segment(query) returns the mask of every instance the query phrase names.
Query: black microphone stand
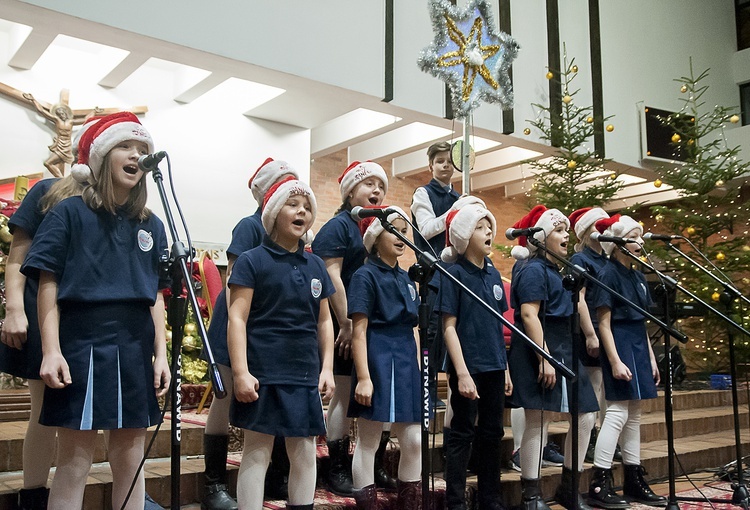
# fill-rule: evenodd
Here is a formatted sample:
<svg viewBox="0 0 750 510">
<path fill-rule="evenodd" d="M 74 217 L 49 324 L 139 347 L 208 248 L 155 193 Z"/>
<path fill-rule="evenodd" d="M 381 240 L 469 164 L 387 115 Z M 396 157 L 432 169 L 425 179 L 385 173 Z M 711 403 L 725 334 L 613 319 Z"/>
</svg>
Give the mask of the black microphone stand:
<svg viewBox="0 0 750 510">
<path fill-rule="evenodd" d="M 504 325 L 523 339 L 559 373 L 570 380 L 575 381 L 577 375 L 570 369 L 555 359 L 487 303 L 469 289 L 439 264 L 434 256 L 420 249 L 389 222 L 384 215 L 378 218 L 383 228 L 403 242 L 416 254 L 418 263 L 424 268 L 437 271 L 461 288 L 468 296 L 491 314 Z M 427 417 L 422 420 L 422 437 L 425 438 L 425 429 L 429 434 L 429 377 L 429 366 L 422 366 L 423 382 L 425 386 L 423 391 L 424 411 Z M 423 509 L 429 510 L 429 473 L 426 468 L 427 464 L 423 462 L 422 469 L 422 495 Z M 428 442 L 422 441 L 422 460 L 429 457 Z M 424 332 L 420 331 L 420 343 L 426 338 L 426 327 Z M 423 350 L 422 365 L 428 365 L 428 360 Z M 424 341 L 422 349 L 427 345 Z"/>
<path fill-rule="evenodd" d="M 734 428 L 735 444 L 738 479 L 737 484 L 731 484 L 734 490 L 731 502 L 736 505 L 740 505 L 747 510 L 750 505 L 750 495 L 743 479 L 742 454 L 736 373 L 735 345 L 732 327 L 744 334 L 750 335 L 749 331 L 680 285 L 673 279 L 665 275 L 626 250 L 622 251 L 656 274 L 666 287 L 667 283 L 686 294 L 725 321 L 727 326 L 730 360 L 730 372 L 732 380 L 732 393 Z M 727 503 L 725 499 L 709 498 L 679 497 L 675 495 L 674 449 L 672 399 L 672 361 L 669 342 L 669 335 L 665 333 L 665 354 L 667 362 L 667 380 L 665 384 L 665 417 L 667 424 L 668 444 L 669 482 L 670 493 L 668 508 L 672 510 L 678 509 L 677 500 L 686 501 L 707 501 L 722 503 Z M 746 300 L 734 287 L 716 276 L 669 242 L 667 245 L 690 262 L 720 283 L 725 289 L 720 298 L 726 309 L 727 313 L 731 312 L 733 302 L 736 298 L 741 297 Z M 668 304 L 665 308 L 668 315 Z"/>
<path fill-rule="evenodd" d="M 205 326 L 200 318 L 200 310 L 192 281 L 192 276 L 187 266 L 188 254 L 178 235 L 163 183 L 163 176 L 157 164 L 152 172 L 164 210 L 167 223 L 173 243 L 169 257 L 165 261 L 168 265 L 167 270 L 172 278 L 171 287 L 171 296 L 167 310 L 167 319 L 172 331 L 172 345 L 171 349 L 172 361 L 172 381 L 170 392 L 172 414 L 171 425 L 171 510 L 179 510 L 180 506 L 181 389 L 181 352 L 183 333 L 187 312 L 187 301 L 182 295 L 183 281 L 191 305 L 196 314 L 198 330 L 208 359 L 210 377 L 212 381 L 215 398 L 225 398 L 226 392 L 206 334 Z"/>
</svg>

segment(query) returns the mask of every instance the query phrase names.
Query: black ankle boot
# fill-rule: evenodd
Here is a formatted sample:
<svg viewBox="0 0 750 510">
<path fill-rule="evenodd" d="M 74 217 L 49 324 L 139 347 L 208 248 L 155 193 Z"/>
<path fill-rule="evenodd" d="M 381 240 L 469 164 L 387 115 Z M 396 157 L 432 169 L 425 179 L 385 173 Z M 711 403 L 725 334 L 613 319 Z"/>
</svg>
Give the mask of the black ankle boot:
<svg viewBox="0 0 750 510">
<path fill-rule="evenodd" d="M 327 441 L 330 460 L 329 470 L 327 478 L 327 484 L 330 492 L 340 496 L 353 496 L 353 490 L 351 468 L 351 463 L 349 457 L 349 436 L 343 438 L 338 440 Z"/>
<path fill-rule="evenodd" d="M 568 510 L 591 510 L 591 508 L 584 502 L 579 489 L 577 494 L 573 494 L 573 470 L 563 467 L 561 482 L 556 491 L 555 498 L 558 503 Z"/>
<path fill-rule="evenodd" d="M 378 450 L 376 452 L 374 461 L 375 473 L 374 471 L 375 481 L 375 485 L 379 488 L 384 490 L 387 492 L 395 492 L 397 489 L 397 480 L 389 475 L 384 466 L 385 455 L 390 438 L 390 431 L 383 431 L 381 435 L 381 439 Z"/>
<path fill-rule="evenodd" d="M 19 489 L 17 504 L 18 506 L 18 510 L 47 510 L 47 505 L 49 493 L 49 489 L 45 487 L 40 487 L 32 489 Z"/>
<path fill-rule="evenodd" d="M 543 499 L 540 487 L 540 479 L 527 479 L 521 478 L 522 492 L 522 499 L 521 510 L 550 510 Z"/>
<path fill-rule="evenodd" d="M 226 469 L 228 446 L 228 435 L 214 435 L 204 434 L 205 491 L 201 506 L 201 510 L 238 510 L 237 502 L 230 496 L 227 487 Z"/>
<path fill-rule="evenodd" d="M 624 479 L 623 492 L 624 496 L 630 500 L 652 506 L 664 507 L 667 503 L 666 498 L 655 494 L 650 487 L 644 478 L 646 473 L 645 468 L 641 465 L 624 465 Z"/>
<path fill-rule="evenodd" d="M 362 510 L 378 510 L 378 506 L 377 493 L 375 484 L 372 484 L 352 492 L 355 500 L 357 509 Z"/>
<path fill-rule="evenodd" d="M 270 463 L 266 473 L 265 484 L 265 497 L 269 499 L 286 500 L 288 496 L 288 476 L 290 466 L 286 449 L 285 438 L 281 437 L 275 437 Z"/>
<path fill-rule="evenodd" d="M 627 509 L 630 506 L 628 502 L 617 494 L 613 487 L 613 478 L 611 469 L 600 468 L 595 466 L 593 473 L 588 495 L 588 503 L 592 506 L 609 510 Z"/>
</svg>

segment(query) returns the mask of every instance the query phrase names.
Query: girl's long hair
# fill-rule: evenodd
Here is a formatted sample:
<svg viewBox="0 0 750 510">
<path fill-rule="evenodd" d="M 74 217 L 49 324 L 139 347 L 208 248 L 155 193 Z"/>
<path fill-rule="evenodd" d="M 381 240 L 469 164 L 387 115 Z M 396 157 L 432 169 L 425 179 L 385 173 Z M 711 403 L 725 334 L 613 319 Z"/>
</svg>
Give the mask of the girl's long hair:
<svg viewBox="0 0 750 510">
<path fill-rule="evenodd" d="M 109 154 L 106 155 L 102 163 L 102 168 L 98 178 L 90 177 L 91 182 L 85 187 L 82 193 L 82 198 L 85 204 L 94 210 L 103 209 L 112 214 L 117 214 L 118 205 L 116 204 L 112 177 L 112 172 Z M 136 218 L 141 221 L 145 220 L 151 215 L 151 211 L 146 207 L 147 195 L 145 176 L 130 190 L 126 203 L 118 208 L 131 218 Z"/>
<path fill-rule="evenodd" d="M 45 214 L 62 200 L 69 197 L 81 195 L 84 188 L 84 185 L 75 180 L 71 174 L 69 174 L 54 183 L 42 198 L 40 202 L 41 212 Z"/>
</svg>

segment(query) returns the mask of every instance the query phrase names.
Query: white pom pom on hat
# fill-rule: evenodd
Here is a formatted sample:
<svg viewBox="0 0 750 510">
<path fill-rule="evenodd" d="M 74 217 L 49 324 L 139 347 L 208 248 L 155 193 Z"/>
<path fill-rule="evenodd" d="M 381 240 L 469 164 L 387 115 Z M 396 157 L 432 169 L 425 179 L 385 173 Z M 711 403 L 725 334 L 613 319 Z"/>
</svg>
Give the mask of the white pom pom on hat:
<svg viewBox="0 0 750 510">
<path fill-rule="evenodd" d="M 459 256 L 465 253 L 471 238 L 478 222 L 483 218 L 487 218 L 490 223 L 492 231 L 492 239 L 494 239 L 497 230 L 495 218 L 489 210 L 476 203 L 471 203 L 459 209 L 450 211 L 446 218 L 446 246 L 441 253 L 441 259 L 446 262 L 455 262 Z"/>
</svg>

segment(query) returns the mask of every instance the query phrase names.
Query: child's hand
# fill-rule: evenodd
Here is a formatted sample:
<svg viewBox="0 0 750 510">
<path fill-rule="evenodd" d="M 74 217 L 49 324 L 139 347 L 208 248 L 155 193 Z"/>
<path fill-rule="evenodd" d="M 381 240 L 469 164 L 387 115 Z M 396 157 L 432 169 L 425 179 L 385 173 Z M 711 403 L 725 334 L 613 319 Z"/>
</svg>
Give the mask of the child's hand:
<svg viewBox="0 0 750 510">
<path fill-rule="evenodd" d="M 371 379 L 367 378 L 369 379 L 359 381 L 356 386 L 355 391 L 355 401 L 360 404 L 369 407 L 373 404 L 372 403 L 373 385 Z"/>
<path fill-rule="evenodd" d="M 67 362 L 61 353 L 44 355 L 40 369 L 40 376 L 47 386 L 54 389 L 60 389 L 72 383 L 72 380 Z"/>
<path fill-rule="evenodd" d="M 323 370 L 319 377 L 319 384 L 318 388 L 319 392 L 323 395 L 323 399 L 329 402 L 333 395 L 335 390 L 335 386 L 334 377 L 331 370 Z"/>
<path fill-rule="evenodd" d="M 171 375 L 167 361 L 165 356 L 155 357 L 153 365 L 154 378 L 153 383 L 157 398 L 158 397 L 165 395 L 168 391 L 171 379 Z"/>
<path fill-rule="evenodd" d="M 598 358 L 600 346 L 598 337 L 596 335 L 592 335 L 586 338 L 586 347 L 588 355 L 594 358 Z"/>
<path fill-rule="evenodd" d="M 615 379 L 629 381 L 632 379 L 632 373 L 626 365 L 620 361 L 612 366 L 612 370 L 613 378 Z"/>
<path fill-rule="evenodd" d="M 24 312 L 7 309 L 5 319 L 2 325 L 2 329 L 0 333 L 0 342 L 12 348 L 21 350 L 27 339 L 28 320 Z"/>
<path fill-rule="evenodd" d="M 554 369 L 549 363 L 546 359 L 542 359 L 539 365 L 539 373 L 537 381 L 541 383 L 543 387 L 548 388 L 553 388 L 556 383 L 556 374 Z"/>
<path fill-rule="evenodd" d="M 259 397 L 257 392 L 259 388 L 259 381 L 248 372 L 245 373 L 239 376 L 235 375 L 234 378 L 234 395 L 237 400 L 244 403 L 250 403 L 256 401 Z"/>
<path fill-rule="evenodd" d="M 466 398 L 473 400 L 479 398 L 474 380 L 469 374 L 465 374 L 467 375 L 458 376 L 458 387 L 460 395 Z"/>
<path fill-rule="evenodd" d="M 509 370 L 507 368 L 505 371 L 505 384 L 504 393 L 506 397 L 510 397 L 512 395 L 513 389 L 513 385 Z"/>
<path fill-rule="evenodd" d="M 658 364 L 654 358 L 651 358 L 651 362 L 652 374 L 655 384 L 658 385 L 660 382 L 660 376 Z"/>
<path fill-rule="evenodd" d="M 348 324 L 348 327 L 343 323 L 335 340 L 334 347 L 338 352 L 339 355 L 345 359 L 351 359 L 352 328 L 352 324 L 351 320 L 347 320 Z"/>
</svg>

